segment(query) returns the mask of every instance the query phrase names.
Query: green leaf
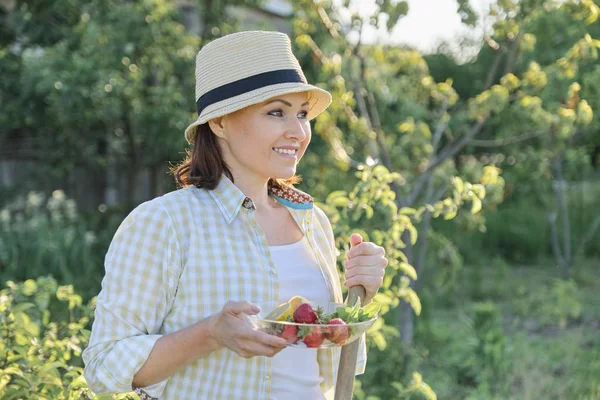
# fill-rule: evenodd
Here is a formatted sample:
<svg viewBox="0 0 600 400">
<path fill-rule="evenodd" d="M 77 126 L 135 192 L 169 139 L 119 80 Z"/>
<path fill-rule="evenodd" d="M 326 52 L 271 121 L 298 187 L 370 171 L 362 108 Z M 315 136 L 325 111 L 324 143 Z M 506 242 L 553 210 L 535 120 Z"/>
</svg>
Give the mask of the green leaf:
<svg viewBox="0 0 600 400">
<path fill-rule="evenodd" d="M 342 198 L 346 198 L 348 197 L 348 193 L 345 191 L 333 191 L 328 195 L 326 199 L 326 203 L 331 203 L 336 199 L 342 197 Z"/>
<path fill-rule="evenodd" d="M 454 208 L 444 214 L 444 220 L 450 220 L 456 217 L 457 213 L 457 208 Z"/>
<path fill-rule="evenodd" d="M 471 201 L 472 199 L 472 202 L 471 213 L 474 214 L 478 213 L 482 208 L 482 203 L 478 196 L 473 195 Z"/>
<path fill-rule="evenodd" d="M 369 336 L 380 351 L 384 351 L 387 346 L 387 342 L 385 339 L 384 335 L 380 332 L 376 331 L 377 332 L 369 333 Z"/>
<path fill-rule="evenodd" d="M 452 179 L 452 181 L 455 187 L 455 189 L 459 194 L 463 192 L 464 190 L 464 183 L 462 179 L 460 177 L 454 176 Z"/>
<path fill-rule="evenodd" d="M 363 308 L 363 312 L 370 318 L 372 318 L 379 313 L 381 309 L 381 305 L 375 302 L 371 302 L 371 303 Z"/>
<path fill-rule="evenodd" d="M 399 210 L 399 214 L 404 215 L 412 215 L 416 214 L 417 210 L 413 208 L 407 207 L 403 207 Z"/>
<path fill-rule="evenodd" d="M 7 367 L 7 368 L 0 370 L 0 377 L 2 376 L 15 375 L 23 377 L 23 371 L 18 368 L 14 367 Z"/>
<path fill-rule="evenodd" d="M 37 290 L 37 283 L 32 279 L 27 279 L 23 284 L 23 290 L 22 288 L 23 293 L 27 296 L 32 296 Z"/>
<path fill-rule="evenodd" d="M 407 294 L 407 300 L 408 302 L 411 306 L 417 316 L 419 316 L 421 312 L 421 304 L 420 300 L 418 296 L 414 290 L 410 289 L 409 288 L 409 292 Z"/>
<path fill-rule="evenodd" d="M 367 219 L 371 219 L 373 217 L 374 211 L 373 207 L 366 205 L 366 215 Z"/>
<path fill-rule="evenodd" d="M 19 303 L 14 305 L 13 308 L 13 312 L 16 313 L 20 313 L 20 312 L 24 313 L 29 309 L 33 307 L 35 307 L 35 305 L 27 302 L 28 303 Z"/>
<path fill-rule="evenodd" d="M 11 392 L 8 393 L 3 396 L 2 400 L 11 400 L 24 399 L 29 398 L 30 393 L 29 389 L 23 388 L 22 388 L 15 391 Z"/>
<path fill-rule="evenodd" d="M 417 273 L 414 267 L 411 265 L 405 262 L 400 262 L 398 267 L 401 271 L 412 279 L 417 281 Z"/>
<path fill-rule="evenodd" d="M 406 229 L 408 229 L 410 234 L 410 241 L 412 245 L 415 245 L 417 241 L 418 237 L 418 233 L 417 230 L 412 223 L 410 223 L 406 225 Z"/>
</svg>

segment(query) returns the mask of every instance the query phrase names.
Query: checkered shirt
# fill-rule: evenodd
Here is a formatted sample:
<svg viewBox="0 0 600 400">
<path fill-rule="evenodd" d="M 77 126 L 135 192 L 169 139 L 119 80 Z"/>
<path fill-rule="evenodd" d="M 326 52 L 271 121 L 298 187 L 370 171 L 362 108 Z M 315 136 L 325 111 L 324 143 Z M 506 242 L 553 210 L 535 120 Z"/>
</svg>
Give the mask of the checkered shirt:
<svg viewBox="0 0 600 400">
<path fill-rule="evenodd" d="M 181 369 L 163 381 L 141 388 L 132 388 L 133 377 L 145 362 L 156 342 L 161 336 L 180 330 L 221 310 L 227 300 L 258 302 L 278 300 L 278 280 L 266 239 L 255 218 L 255 208 L 251 200 L 224 175 L 215 191 L 189 187 L 178 190 L 139 205 L 122 222 L 111 243 L 105 259 L 105 274 L 97 303 L 89 345 L 83 353 L 86 381 L 96 393 L 136 392 L 143 399 L 267 400 L 270 396 L 271 358 L 259 356 L 247 359 L 226 348 L 221 348 Z M 314 204 L 312 197 L 294 188 L 281 186 L 272 180 L 269 185 L 269 193 L 288 209 L 309 240 L 330 291 L 331 301 L 343 302 L 332 228 L 324 212 Z M 321 388 L 327 399 L 332 398 L 340 354 L 340 348 L 318 350 L 317 357 L 322 381 Z M 364 335 L 360 341 L 356 374 L 363 374 L 366 364 L 366 349 Z"/>
</svg>

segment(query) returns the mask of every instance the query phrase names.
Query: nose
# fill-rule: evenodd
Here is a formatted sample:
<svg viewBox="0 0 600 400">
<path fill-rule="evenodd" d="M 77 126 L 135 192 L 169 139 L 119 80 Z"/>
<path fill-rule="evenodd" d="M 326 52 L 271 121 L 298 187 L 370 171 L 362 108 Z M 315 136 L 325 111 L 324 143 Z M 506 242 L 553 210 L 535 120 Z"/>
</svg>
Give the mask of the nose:
<svg viewBox="0 0 600 400">
<path fill-rule="evenodd" d="M 289 139 L 295 139 L 301 142 L 305 140 L 310 134 L 310 124 L 304 121 L 297 118 L 293 118 L 289 125 L 285 135 Z"/>
</svg>

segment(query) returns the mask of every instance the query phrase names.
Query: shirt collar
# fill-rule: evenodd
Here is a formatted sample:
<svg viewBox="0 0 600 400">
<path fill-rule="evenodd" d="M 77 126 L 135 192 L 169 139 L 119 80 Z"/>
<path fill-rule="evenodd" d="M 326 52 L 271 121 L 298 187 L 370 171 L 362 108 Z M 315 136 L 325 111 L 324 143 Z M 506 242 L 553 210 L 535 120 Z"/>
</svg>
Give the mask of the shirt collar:
<svg viewBox="0 0 600 400">
<path fill-rule="evenodd" d="M 223 174 L 219 183 L 214 190 L 209 191 L 228 223 L 231 223 L 235 218 L 241 207 L 248 209 L 255 209 L 252 199 L 248 197 L 224 174 Z M 309 195 L 301 191 L 290 186 L 281 185 L 274 180 L 270 179 L 268 185 L 269 194 L 283 205 L 293 209 L 304 210 L 312 209 L 314 205 L 314 199 Z"/>
</svg>

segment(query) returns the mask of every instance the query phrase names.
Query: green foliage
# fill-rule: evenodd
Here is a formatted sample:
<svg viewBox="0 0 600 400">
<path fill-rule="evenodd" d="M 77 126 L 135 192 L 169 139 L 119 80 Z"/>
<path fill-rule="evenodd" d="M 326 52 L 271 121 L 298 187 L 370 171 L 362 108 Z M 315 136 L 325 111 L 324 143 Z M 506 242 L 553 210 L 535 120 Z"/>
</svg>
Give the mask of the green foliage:
<svg viewBox="0 0 600 400">
<path fill-rule="evenodd" d="M 507 184 L 506 191 L 508 198 L 501 207 L 484 209 L 480 215 L 484 228 L 474 223 L 474 219 L 465 219 L 460 215 L 450 224 L 435 220 L 433 225 L 437 233 L 444 235 L 453 235 L 454 244 L 467 263 L 478 265 L 482 260 L 497 256 L 512 263 L 524 264 L 535 263 L 552 256 L 548 218 L 554 206 L 549 191 L 549 182 L 543 178 L 530 179 L 526 177 L 528 167 L 530 176 L 536 177 L 545 173 L 537 158 L 530 160 L 523 158 L 512 167 L 506 164 L 503 175 L 510 182 L 518 182 L 518 191 L 513 183 Z M 580 258 L 593 257 L 600 254 L 600 229 L 591 230 L 600 193 L 600 187 L 593 179 L 580 182 L 570 183 L 566 194 L 571 226 L 571 245 Z M 574 269 L 578 268 L 579 260 L 575 260 Z M 577 174 L 574 169 L 571 174 Z M 493 254 L 488 250 L 493 248 Z"/>
<path fill-rule="evenodd" d="M 423 378 L 421 374 L 413 371 L 409 373 L 414 365 L 407 364 L 407 349 L 401 344 L 397 337 L 386 335 L 389 346 L 384 350 L 373 347 L 369 348 L 369 366 L 364 375 L 360 375 L 355 383 L 354 394 L 354 400 L 381 400 L 392 399 L 433 400 L 437 399 L 435 391 Z M 410 376 L 405 384 L 399 381 L 406 375 Z"/>
<path fill-rule="evenodd" d="M 435 298 L 420 291 L 423 302 L 423 313 L 417 322 L 418 335 L 409 371 L 417 370 L 426 377 L 439 398 L 488 400 L 553 398 L 594 399 L 598 389 L 596 376 L 600 373 L 600 350 L 597 331 L 589 328 L 596 325 L 599 318 L 600 303 L 597 294 L 600 282 L 597 269 L 587 268 L 586 285 L 577 285 L 577 293 L 568 281 L 553 280 L 560 273 L 549 264 L 523 267 L 508 266 L 503 293 L 489 293 L 487 303 L 475 303 L 469 295 L 460 297 L 458 307 L 448 299 Z M 540 322 L 546 319 L 542 314 L 557 308 L 570 308 L 558 305 L 556 298 L 563 295 L 563 305 L 572 304 L 567 298 L 573 296 L 580 302 L 581 312 L 579 318 L 569 318 L 565 328 L 561 329 L 558 324 L 559 319 L 555 313 L 550 324 Z M 370 363 L 362 386 L 367 392 L 377 384 L 368 379 L 373 360 L 384 363 L 393 358 L 407 356 L 394 354 L 393 339 L 385 353 L 380 359 L 378 351 L 369 352 Z M 500 261 L 492 261 L 493 269 L 485 274 L 486 288 L 494 288 Z M 496 373 L 492 367 L 497 353 L 502 354 Z M 535 305 L 522 309 L 522 303 L 536 297 Z M 398 362 L 389 367 L 399 373 L 404 371 Z M 596 265 L 597 261 L 589 260 L 587 266 Z M 464 270 L 469 271 L 474 267 L 468 264 Z M 385 378 L 382 369 L 375 371 Z M 474 322 L 478 313 L 480 323 Z M 390 394 L 381 398 L 395 398 Z M 453 293 L 444 296 L 457 296 Z"/>
<path fill-rule="evenodd" d="M 435 393 L 429 385 L 423 381 L 421 374 L 414 372 L 412 375 L 412 379 L 409 385 L 405 387 L 405 386 L 397 382 L 393 382 L 392 385 L 398 392 L 398 398 L 401 399 L 411 400 L 412 399 L 433 400 L 437 400 L 437 397 Z"/>
<path fill-rule="evenodd" d="M 502 380 L 507 366 L 505 359 L 505 335 L 500 318 L 500 314 L 496 304 L 489 302 L 477 304 L 474 309 L 473 324 L 473 328 L 477 342 L 475 353 L 478 360 L 484 371 L 490 373 L 488 380 L 488 384 L 494 385 L 493 380 Z"/>
<path fill-rule="evenodd" d="M 353 305 L 355 306 L 338 307 L 332 315 L 323 317 L 323 321 L 327 321 L 333 318 L 340 318 L 347 323 L 359 323 L 373 319 L 378 314 L 382 306 L 376 302 L 372 302 L 366 306 L 361 307 L 360 299 Z"/>
<path fill-rule="evenodd" d="M 28 158 L 45 163 L 46 167 L 31 171 L 30 180 L 46 191 L 52 190 L 54 182 L 73 179 L 74 165 L 89 172 L 102 173 L 106 165 L 127 168 L 131 191 L 137 174 L 142 167 L 160 167 L 167 172 L 167 160 L 174 160 L 185 144 L 183 134 L 173 136 L 172 132 L 183 132 L 187 121 L 193 121 L 193 104 L 183 94 L 193 92 L 193 60 L 199 45 L 199 38 L 185 34 L 184 27 L 178 21 L 177 11 L 171 3 L 160 0 L 135 2 L 124 0 L 103 0 L 95 2 L 24 5 L 8 15 L 20 37 L 27 37 L 39 28 L 32 24 L 27 26 L 31 30 L 19 32 L 15 19 L 41 20 L 65 6 L 74 17 L 66 26 L 44 27 L 43 33 L 66 31 L 40 48 L 31 43 L 18 43 L 12 52 L 0 51 L 0 71 L 11 71 L 8 80 L 19 82 L 18 90 L 8 97 L 15 88 L 8 87 L 6 100 L 3 92 L 0 99 L 16 106 L 21 111 L 7 115 L 0 140 L 8 140 L 23 137 L 26 131 L 29 142 Z"/>
<path fill-rule="evenodd" d="M 59 286 L 52 277 L 40 277 L 35 280 L 31 279 L 19 284 L 12 281 L 6 282 L 7 288 L 0 290 L 0 332 L 3 339 L 0 343 L 0 397 L 7 400 L 12 399 L 106 399 L 115 397 L 96 396 L 91 392 L 84 380 L 81 356 L 82 350 L 87 346 L 89 335 L 88 325 L 92 315 L 93 300 L 85 305 L 81 297 L 75 293 L 72 286 Z M 121 399 L 134 399 L 138 396 L 120 396 Z"/>
<path fill-rule="evenodd" d="M 533 289 L 522 293 L 522 297 L 517 303 L 516 311 L 523 317 L 535 315 L 539 327 L 557 327 L 561 329 L 565 329 L 569 323 L 580 319 L 582 311 L 581 297 L 577 283 L 573 280 L 569 280 L 555 279 L 550 285 L 541 285 Z"/>
<path fill-rule="evenodd" d="M 390 262 L 383 285 L 374 300 L 383 315 L 368 333 L 371 348 L 369 366 L 356 391 L 357 399 L 432 398 L 434 388 L 440 398 L 596 398 L 600 390 L 592 381 L 600 372 L 597 340 L 572 335 L 563 343 L 512 334 L 503 320 L 518 316 L 517 328 L 552 332 L 555 326 L 577 329 L 579 323 L 595 326 L 597 317 L 588 320 L 579 290 L 596 288 L 587 278 L 591 268 L 576 269 L 581 286 L 569 281 L 516 283 L 510 280 L 515 271 L 503 261 L 528 263 L 550 254 L 547 214 L 553 211 L 551 163 L 560 155 L 566 180 L 579 180 L 592 174 L 600 116 L 600 87 L 598 6 L 593 1 L 507 0 L 493 4 L 487 17 L 494 29 L 473 61 L 462 65 L 442 53 L 424 57 L 415 50 L 375 44 L 355 46 L 340 34 L 342 25 L 357 36 L 367 22 L 390 31 L 408 11 L 407 2 L 377 1 L 370 16 L 351 15 L 346 22 L 334 2 L 296 1 L 293 44 L 310 82 L 321 82 L 337 99 L 315 122 L 313 142 L 300 167 L 308 192 L 325 200 L 323 207 L 332 220 L 341 262 L 353 231 L 385 248 Z M 193 94 L 193 57 L 203 41 L 235 30 L 234 19 L 226 15 L 227 4 L 255 4 L 247 0 L 198 2 L 203 22 L 202 40 L 184 32 L 175 6 L 163 0 L 102 0 L 94 3 L 57 1 L 50 5 L 21 2 L 9 13 L 0 6 L 0 100 L 4 112 L 0 114 L 0 141 L 30 137 L 31 157 L 48 165 L 32 173 L 34 183 L 49 192 L 72 176 L 73 166 L 102 173 L 107 165 L 124 169 L 132 183 L 139 167 L 165 167 L 165 160 L 174 160 L 185 144 L 181 132 L 195 114 L 185 93 Z M 55 192 L 62 202 L 33 195 L 8 204 L 0 214 L 0 268 L 4 278 L 23 280 L 51 272 L 61 282 L 75 282 L 85 299 L 98 290 L 103 255 L 115 226 L 82 219 L 71 202 Z M 568 197 L 573 243 L 580 258 L 600 253 L 599 231 L 578 247 L 596 210 L 598 192 L 570 184 Z M 37 384 L 52 398 L 89 396 L 77 370 L 60 377 L 63 385 Z M 400 320 L 397 306 L 407 302 L 419 318 L 415 348 L 407 349 L 398 340 Z M 478 139 L 498 141 L 534 132 L 532 139 L 487 155 L 466 137 L 475 132 Z M 57 302 L 74 310 L 86 308 L 70 288 L 55 289 Z M 465 24 L 473 24 L 479 17 L 465 0 L 458 1 L 458 13 Z M 81 367 L 75 353 L 58 352 L 69 368 Z M 21 324 L 30 335 L 53 331 L 41 324 Z M 418 246 L 426 240 L 425 262 L 418 264 Z M 471 299 L 497 301 L 472 308 L 468 304 Z M 72 312 L 61 312 L 55 321 L 72 321 Z M 19 313 L 21 320 L 40 305 L 36 304 Z M 66 373 L 67 367 L 58 366 L 48 377 Z M 20 291 L 30 293 L 36 289 L 28 280 Z M 11 372 L 12 385 L 26 386 Z M 552 382 L 563 375 L 570 376 L 562 385 Z M 449 151 L 464 141 L 464 150 Z M 537 377 L 548 389 L 535 386 Z M 443 308 L 462 304 L 458 311 Z M 430 230 L 428 217 L 436 218 Z M 42 304 L 49 295 L 39 294 Z"/>
<path fill-rule="evenodd" d="M 463 271 L 466 275 L 468 279 L 468 288 L 469 297 L 475 300 L 484 300 L 501 299 L 507 295 L 507 275 L 510 269 L 508 263 L 503 259 L 498 256 L 490 260 L 484 258 L 476 264 L 471 266 Z"/>
<path fill-rule="evenodd" d="M 92 224 L 82 217 L 78 211 L 74 200 L 67 198 L 61 190 L 55 190 L 49 198 L 38 192 L 30 192 L 25 196 L 18 196 L 0 210 L 0 276 L 4 280 L 22 281 L 51 273 L 60 283 L 76 283 L 86 298 L 90 298 L 97 293 L 103 273 L 103 263 L 104 253 L 115 227 L 110 225 L 112 218 L 105 218 L 102 224 Z"/>
</svg>

